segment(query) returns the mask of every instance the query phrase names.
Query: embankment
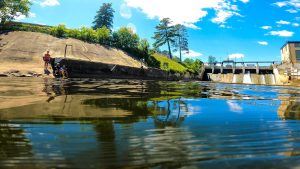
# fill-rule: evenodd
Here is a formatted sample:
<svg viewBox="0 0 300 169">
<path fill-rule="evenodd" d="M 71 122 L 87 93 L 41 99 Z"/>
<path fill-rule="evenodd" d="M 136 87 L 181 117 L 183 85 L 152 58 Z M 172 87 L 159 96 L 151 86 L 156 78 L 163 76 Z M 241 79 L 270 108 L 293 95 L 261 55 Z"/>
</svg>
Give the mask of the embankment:
<svg viewBox="0 0 300 169">
<path fill-rule="evenodd" d="M 76 72 L 76 76 L 80 74 L 74 70 L 78 66 L 80 61 L 86 66 L 81 66 L 83 71 L 83 67 L 88 68 L 86 71 L 100 70 L 105 66 L 109 68 L 116 65 L 116 71 L 122 72 L 123 69 L 126 72 L 125 68 L 136 73 L 133 74 L 140 73 L 141 63 L 126 53 L 118 49 L 105 47 L 100 45 L 87 43 L 79 40 L 69 38 L 63 39 L 57 38 L 46 34 L 31 32 L 22 32 L 18 31 L 1 34 L 0 37 L 0 76 L 5 76 L 9 75 L 14 76 L 39 76 L 43 74 L 44 70 L 42 57 L 47 50 L 49 50 L 52 58 L 63 58 L 65 51 L 65 45 L 72 45 L 67 48 L 67 59 L 74 63 L 71 70 Z M 151 71 L 144 65 L 145 72 Z M 122 73 L 115 73 L 122 76 Z M 154 69 L 151 73 L 155 74 Z M 161 74 L 156 74 L 157 76 L 161 76 Z"/>
</svg>

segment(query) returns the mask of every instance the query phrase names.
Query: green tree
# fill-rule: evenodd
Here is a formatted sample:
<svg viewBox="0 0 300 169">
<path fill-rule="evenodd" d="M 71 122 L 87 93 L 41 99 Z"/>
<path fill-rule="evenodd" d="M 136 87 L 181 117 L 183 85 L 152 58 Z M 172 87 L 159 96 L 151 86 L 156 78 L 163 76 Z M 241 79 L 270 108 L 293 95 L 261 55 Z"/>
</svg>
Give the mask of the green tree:
<svg viewBox="0 0 300 169">
<path fill-rule="evenodd" d="M 155 34 L 153 38 L 155 39 L 155 43 L 153 44 L 155 48 L 158 48 L 164 45 L 165 44 L 167 44 L 168 48 L 169 56 L 172 60 L 171 44 L 174 44 L 175 42 L 176 34 L 176 30 L 174 26 L 172 26 L 172 22 L 171 22 L 170 18 L 165 18 L 161 20 L 158 26 L 156 26 L 156 30 Z"/>
<path fill-rule="evenodd" d="M 216 62 L 216 58 L 212 56 L 209 56 L 208 59 L 208 63 L 211 64 Z"/>
<path fill-rule="evenodd" d="M 176 39 L 178 39 L 174 42 L 173 46 L 175 47 L 175 51 L 179 51 L 179 53 L 180 63 L 182 60 L 182 52 L 189 53 L 188 40 L 188 36 L 187 32 L 186 27 L 180 24 L 176 24 L 178 25 L 175 25 L 176 35 Z"/>
<path fill-rule="evenodd" d="M 16 17 L 21 16 L 19 15 L 24 15 L 28 16 L 30 10 L 30 6 L 31 4 L 30 0 L 0 0 L 0 16 L 1 24 L 3 24 L 7 21 L 14 19 Z"/>
<path fill-rule="evenodd" d="M 70 38 L 80 39 L 80 37 L 81 33 L 79 29 L 69 29 L 67 33 Z"/>
<path fill-rule="evenodd" d="M 139 40 L 139 36 L 135 33 L 129 28 L 125 27 L 121 27 L 118 31 L 114 32 L 112 36 L 113 36 L 113 45 L 118 48 L 122 49 L 126 51 L 130 51 L 138 48 Z"/>
<path fill-rule="evenodd" d="M 179 63 L 180 61 L 181 63 L 180 57 L 179 59 L 176 55 L 174 58 L 173 56 L 173 60 Z"/>
<path fill-rule="evenodd" d="M 80 30 L 80 39 L 87 42 L 96 42 L 97 40 L 97 38 L 95 30 L 94 30 L 91 28 L 85 27 L 81 27 Z"/>
<path fill-rule="evenodd" d="M 148 53 L 150 45 L 147 39 L 141 39 L 139 43 L 138 49 L 143 53 L 141 54 L 148 55 Z"/>
<path fill-rule="evenodd" d="M 110 45 L 110 30 L 108 29 L 104 26 L 104 27 L 96 29 L 96 38 L 98 43 L 102 45 Z"/>
<path fill-rule="evenodd" d="M 60 24 L 57 26 L 55 26 L 50 29 L 51 35 L 61 38 L 63 37 L 67 37 L 68 36 L 67 33 L 68 31 L 65 25 L 64 24 Z"/>
<path fill-rule="evenodd" d="M 103 4 L 97 12 L 97 13 L 94 19 L 93 25 L 93 29 L 101 28 L 105 26 L 107 29 L 112 30 L 113 24 L 114 12 L 115 12 L 113 8 L 112 7 L 112 3 L 103 3 Z"/>
<path fill-rule="evenodd" d="M 197 59 L 195 61 L 191 59 L 187 58 L 188 59 L 185 59 L 183 63 L 184 63 L 184 64 L 188 69 L 191 73 L 196 74 L 198 74 L 200 69 L 201 69 L 202 63 L 203 65 L 202 61 L 201 61 Z"/>
</svg>

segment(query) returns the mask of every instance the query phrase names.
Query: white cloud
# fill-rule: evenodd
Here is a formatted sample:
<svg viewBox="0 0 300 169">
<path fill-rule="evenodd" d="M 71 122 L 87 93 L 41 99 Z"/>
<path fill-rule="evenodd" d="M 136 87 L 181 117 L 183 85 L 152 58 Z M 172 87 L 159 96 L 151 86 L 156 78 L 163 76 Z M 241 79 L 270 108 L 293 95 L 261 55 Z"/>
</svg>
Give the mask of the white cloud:
<svg viewBox="0 0 300 169">
<path fill-rule="evenodd" d="M 135 33 L 137 33 L 137 29 L 135 25 L 132 23 L 130 23 L 126 26 L 129 28 Z"/>
<path fill-rule="evenodd" d="M 197 52 L 193 50 L 189 50 L 189 53 L 183 53 L 183 55 L 185 58 L 198 57 L 204 55 L 201 53 Z"/>
<path fill-rule="evenodd" d="M 241 53 L 236 53 L 228 55 L 228 58 L 231 59 L 240 59 L 245 57 L 245 55 Z"/>
<path fill-rule="evenodd" d="M 43 7 L 52 6 L 56 6 L 60 5 L 59 0 L 42 0 L 44 1 L 40 1 L 40 5 Z"/>
<path fill-rule="evenodd" d="M 31 12 L 30 11 L 28 17 L 31 18 L 35 18 L 36 16 L 36 14 Z"/>
<path fill-rule="evenodd" d="M 258 41 L 257 43 L 261 45 L 265 45 L 264 46 L 268 45 L 268 42 L 264 41 Z"/>
<path fill-rule="evenodd" d="M 26 16 L 18 12 L 14 18 L 14 20 L 18 21 L 22 20 L 26 18 Z"/>
<path fill-rule="evenodd" d="M 291 24 L 291 22 L 282 20 L 278 21 L 275 23 L 283 25 L 287 25 Z"/>
<path fill-rule="evenodd" d="M 31 12 L 29 12 L 28 17 L 26 17 L 26 15 L 21 14 L 23 13 L 17 12 L 16 17 L 15 15 L 14 20 L 19 21 L 20 21 L 26 18 L 34 18 L 36 17 L 36 14 Z"/>
<path fill-rule="evenodd" d="M 233 11 L 224 10 L 220 10 L 217 12 L 217 16 L 214 18 L 212 20 L 213 23 L 222 24 L 226 23 L 227 20 L 231 17 L 235 15 L 240 16 L 242 16 L 238 13 Z"/>
<path fill-rule="evenodd" d="M 187 0 L 183 1 L 177 0 L 134 0 L 125 0 L 126 5 L 133 8 L 138 8 L 144 13 L 151 19 L 158 19 L 160 20 L 164 18 L 169 18 L 176 24 L 182 24 L 188 27 L 193 28 L 199 28 L 195 24 L 208 15 L 208 11 L 215 10 L 216 16 L 212 20 L 214 23 L 221 24 L 225 23 L 227 20 L 233 16 L 242 16 L 238 12 L 238 7 L 234 4 L 235 2 L 227 0 Z"/>
<path fill-rule="evenodd" d="M 293 13 L 298 13 L 298 11 L 294 9 L 289 9 L 285 11 L 288 11 L 286 12 Z"/>
<path fill-rule="evenodd" d="M 291 24 L 295 27 L 299 27 L 300 25 L 300 24 L 296 23 Z"/>
<path fill-rule="evenodd" d="M 284 1 L 279 1 L 273 4 L 281 8 L 283 7 L 287 7 L 292 8 L 294 9 L 289 9 L 285 11 L 292 13 L 297 13 L 300 9 L 300 0 L 288 0 Z"/>
<path fill-rule="evenodd" d="M 290 37 L 294 35 L 294 32 L 289 31 L 285 30 L 280 30 L 282 31 L 273 31 L 269 32 L 270 35 L 275 36 L 286 37 Z"/>
<path fill-rule="evenodd" d="M 271 29 L 273 28 L 270 26 L 262 26 L 261 28 L 266 30 Z"/>
<path fill-rule="evenodd" d="M 247 3 L 251 0 L 239 0 L 244 3 Z"/>
<path fill-rule="evenodd" d="M 220 25 L 221 28 L 227 28 L 228 29 L 233 27 L 229 26 L 228 26 L 224 24 Z"/>
<path fill-rule="evenodd" d="M 284 2 L 277 2 L 273 4 L 281 8 L 282 7 L 287 6 L 288 5 L 287 1 L 282 1 Z"/>
<path fill-rule="evenodd" d="M 130 19 L 132 17 L 132 13 L 130 8 L 124 3 L 120 6 L 120 14 L 123 18 Z"/>
</svg>

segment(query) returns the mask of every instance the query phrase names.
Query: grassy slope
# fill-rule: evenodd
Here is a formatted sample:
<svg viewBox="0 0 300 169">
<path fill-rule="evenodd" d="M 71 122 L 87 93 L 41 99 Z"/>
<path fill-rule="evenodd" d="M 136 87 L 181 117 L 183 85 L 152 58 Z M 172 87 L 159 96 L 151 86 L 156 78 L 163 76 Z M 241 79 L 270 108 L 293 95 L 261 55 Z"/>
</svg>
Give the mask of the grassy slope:
<svg viewBox="0 0 300 169">
<path fill-rule="evenodd" d="M 153 55 L 153 56 L 156 60 L 160 62 L 160 68 L 163 69 L 164 62 L 165 64 L 166 62 L 169 66 L 169 69 L 172 71 L 180 73 L 185 73 L 187 70 L 188 69 L 179 63 L 162 55 L 156 53 L 156 54 Z"/>
</svg>

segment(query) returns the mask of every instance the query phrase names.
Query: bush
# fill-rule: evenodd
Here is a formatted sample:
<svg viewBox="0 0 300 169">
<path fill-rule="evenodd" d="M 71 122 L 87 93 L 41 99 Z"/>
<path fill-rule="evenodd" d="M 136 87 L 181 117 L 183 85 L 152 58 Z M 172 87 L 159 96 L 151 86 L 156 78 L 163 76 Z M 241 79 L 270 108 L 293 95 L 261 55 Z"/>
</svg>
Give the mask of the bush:
<svg viewBox="0 0 300 169">
<path fill-rule="evenodd" d="M 65 25 L 61 24 L 60 25 L 52 27 L 50 33 L 51 31 L 51 35 L 61 38 L 69 36 L 67 34 L 68 31 Z"/>
<path fill-rule="evenodd" d="M 185 66 L 186 67 L 188 68 L 188 71 L 192 73 L 197 75 L 199 72 L 203 63 L 199 60 L 197 58 L 195 61 L 191 59 L 185 59 L 183 63 Z"/>
<path fill-rule="evenodd" d="M 68 37 L 76 39 L 80 39 L 81 34 L 80 30 L 76 29 L 69 29 L 67 33 L 68 33 Z"/>
<path fill-rule="evenodd" d="M 3 25 L 0 25 L 0 30 L 9 31 L 24 31 L 35 32 L 39 32 L 43 33 L 50 34 L 50 27 L 46 26 L 32 24 L 12 22 L 8 22 Z"/>
<path fill-rule="evenodd" d="M 105 27 L 100 28 L 96 29 L 96 38 L 98 43 L 104 45 L 110 45 L 110 30 Z"/>
<path fill-rule="evenodd" d="M 80 30 L 80 38 L 78 38 L 86 42 L 90 42 L 95 43 L 97 42 L 97 38 L 95 30 L 94 30 L 91 28 L 85 27 L 81 27 Z"/>
</svg>

